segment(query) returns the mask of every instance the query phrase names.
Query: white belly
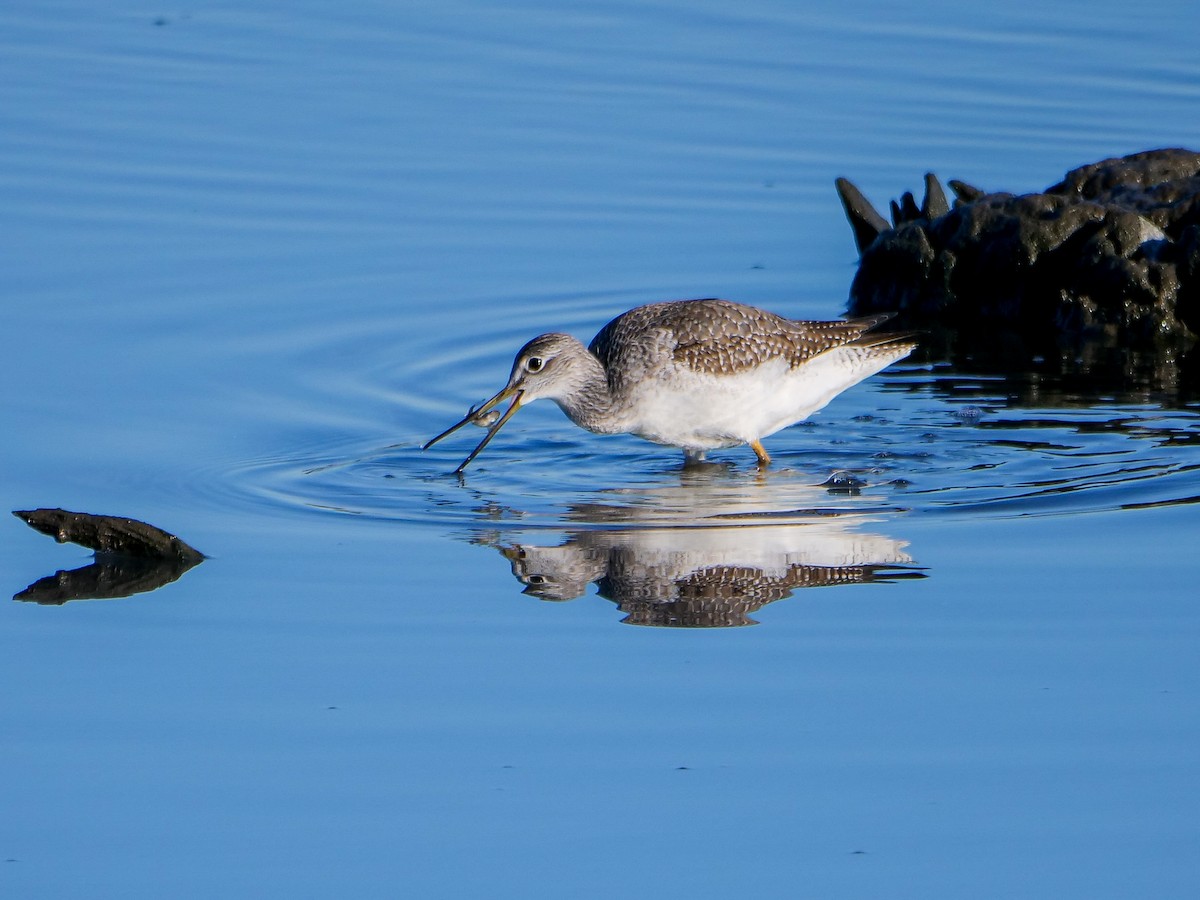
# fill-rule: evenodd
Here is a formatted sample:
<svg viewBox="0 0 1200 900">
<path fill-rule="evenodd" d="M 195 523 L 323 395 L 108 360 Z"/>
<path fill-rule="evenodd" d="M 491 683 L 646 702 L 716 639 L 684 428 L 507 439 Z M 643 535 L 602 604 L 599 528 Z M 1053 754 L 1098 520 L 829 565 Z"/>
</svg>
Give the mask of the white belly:
<svg viewBox="0 0 1200 900">
<path fill-rule="evenodd" d="M 704 450 L 737 445 L 761 439 L 810 416 L 847 388 L 885 367 L 894 357 L 864 359 L 858 348 L 838 348 L 813 359 L 798 368 L 792 368 L 783 360 L 772 360 L 752 370 L 732 375 L 714 375 L 678 368 L 659 379 L 639 386 L 631 397 L 628 409 L 629 431 L 650 441 L 687 449 Z"/>
</svg>

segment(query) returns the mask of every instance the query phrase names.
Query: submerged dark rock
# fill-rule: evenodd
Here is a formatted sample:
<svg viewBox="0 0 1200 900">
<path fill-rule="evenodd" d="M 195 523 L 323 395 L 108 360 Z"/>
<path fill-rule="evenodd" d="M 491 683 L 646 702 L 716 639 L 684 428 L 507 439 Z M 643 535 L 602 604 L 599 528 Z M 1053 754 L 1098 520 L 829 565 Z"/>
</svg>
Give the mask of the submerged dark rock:
<svg viewBox="0 0 1200 900">
<path fill-rule="evenodd" d="M 860 265 L 850 291 L 849 314 L 859 316 L 885 311 L 897 312 L 895 327 L 928 329 L 934 355 L 984 351 L 1028 359 L 1030 355 L 1050 355 L 1086 344 L 1110 348 L 1186 348 L 1200 332 L 1200 154 L 1185 149 L 1163 149 L 1103 161 L 1071 171 L 1062 181 L 1036 194 L 989 193 L 959 182 L 949 182 L 957 198 L 951 209 L 935 176 L 927 175 L 925 200 L 919 207 L 910 193 L 892 205 L 892 223 L 883 219 L 848 180 L 838 179 L 837 186 L 860 251 Z"/>
</svg>

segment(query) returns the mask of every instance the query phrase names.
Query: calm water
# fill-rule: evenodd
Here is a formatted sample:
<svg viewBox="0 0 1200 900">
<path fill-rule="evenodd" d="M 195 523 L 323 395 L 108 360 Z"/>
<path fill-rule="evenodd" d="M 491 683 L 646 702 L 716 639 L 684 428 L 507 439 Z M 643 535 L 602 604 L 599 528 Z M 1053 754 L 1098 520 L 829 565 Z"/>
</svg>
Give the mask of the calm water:
<svg viewBox="0 0 1200 900">
<path fill-rule="evenodd" d="M 1088 385 L 964 372 L 934 360 L 897 367 L 767 442 L 778 464 L 761 478 L 744 448 L 686 473 L 670 450 L 575 430 L 553 407 L 524 409 L 461 480 L 450 475 L 479 432 L 419 452 L 420 444 L 502 385 L 516 347 L 541 330 L 590 334 L 629 305 L 672 297 L 725 296 L 803 318 L 841 313 L 856 257 L 832 184 L 846 174 L 881 206 L 932 171 L 994 189 L 1038 190 L 1081 163 L 1155 146 L 1200 146 L 1200 13 L 1181 1 L 1156 6 L 1152 28 L 1113 0 L 964 9 L 962 4 L 702 3 L 437 4 L 203 3 L 180 11 L 63 1 L 0 8 L 0 154 L 5 380 L 0 491 L 6 509 L 50 506 L 135 516 L 178 533 L 212 558 L 159 591 L 106 601 L 0 605 L 1 894 L 16 897 L 298 896 L 634 896 L 1191 897 L 1200 874 L 1200 608 L 1196 605 L 1200 405 L 1170 384 Z M 10 520 L 0 543 L 0 579 L 10 592 L 91 560 Z"/>
</svg>

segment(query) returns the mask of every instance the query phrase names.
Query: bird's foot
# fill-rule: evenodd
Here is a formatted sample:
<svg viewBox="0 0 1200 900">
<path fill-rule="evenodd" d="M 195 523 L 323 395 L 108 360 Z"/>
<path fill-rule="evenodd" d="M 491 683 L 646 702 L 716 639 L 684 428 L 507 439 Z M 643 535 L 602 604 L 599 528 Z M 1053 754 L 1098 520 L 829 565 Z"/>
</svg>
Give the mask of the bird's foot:
<svg viewBox="0 0 1200 900">
<path fill-rule="evenodd" d="M 756 455 L 759 468 L 764 468 L 770 465 L 771 458 L 767 452 L 763 447 L 760 441 L 754 440 L 749 442 L 749 446 L 753 449 Z"/>
</svg>

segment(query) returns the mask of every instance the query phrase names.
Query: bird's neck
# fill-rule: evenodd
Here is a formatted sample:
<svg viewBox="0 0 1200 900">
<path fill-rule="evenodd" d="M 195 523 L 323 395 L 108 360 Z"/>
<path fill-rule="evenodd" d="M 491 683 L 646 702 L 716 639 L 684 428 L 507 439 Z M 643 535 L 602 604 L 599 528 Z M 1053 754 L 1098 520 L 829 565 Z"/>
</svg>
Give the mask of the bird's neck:
<svg viewBox="0 0 1200 900">
<path fill-rule="evenodd" d="M 562 411 L 577 425 L 595 433 L 615 433 L 623 431 L 617 419 L 614 401 L 603 365 L 592 353 L 586 351 L 576 358 L 578 370 L 577 381 L 569 395 L 555 399 Z"/>
</svg>

